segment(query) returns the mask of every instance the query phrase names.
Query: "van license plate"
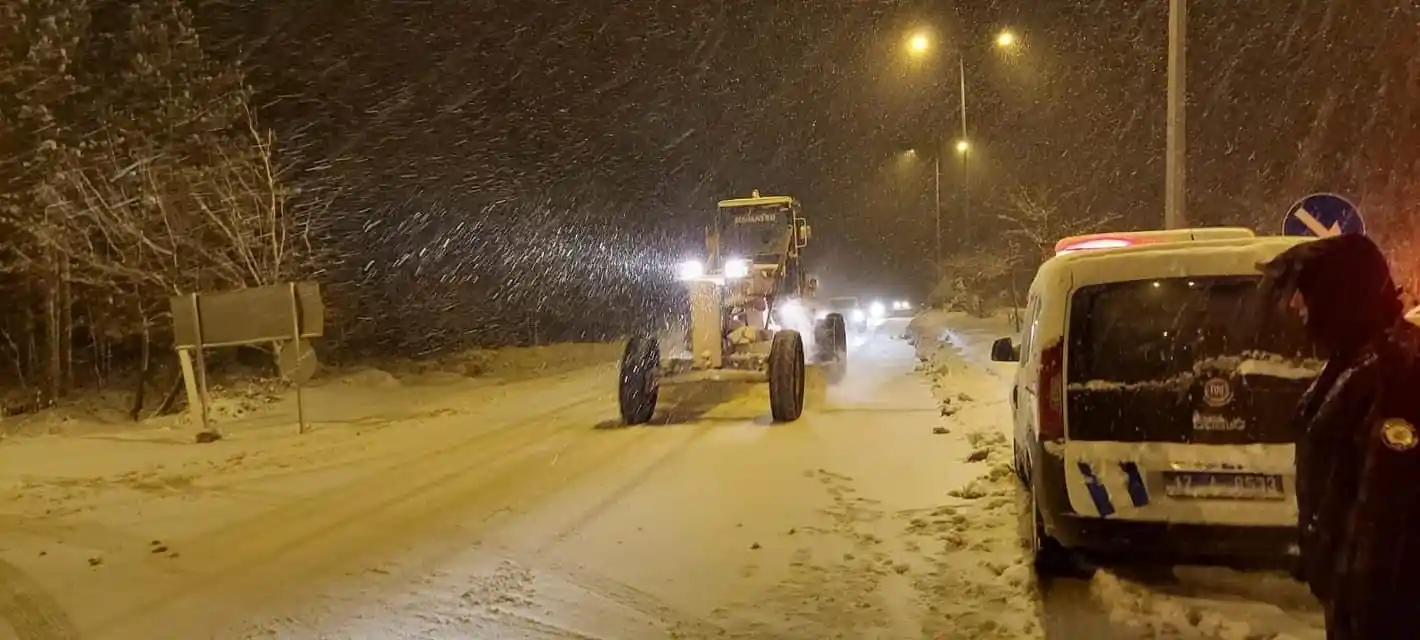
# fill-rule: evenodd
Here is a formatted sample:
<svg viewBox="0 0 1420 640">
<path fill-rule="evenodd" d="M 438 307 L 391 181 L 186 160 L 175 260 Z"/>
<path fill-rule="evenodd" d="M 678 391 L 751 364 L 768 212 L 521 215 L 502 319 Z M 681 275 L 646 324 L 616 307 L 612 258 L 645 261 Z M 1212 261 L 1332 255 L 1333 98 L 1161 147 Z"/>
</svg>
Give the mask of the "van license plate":
<svg viewBox="0 0 1420 640">
<path fill-rule="evenodd" d="M 1283 500 L 1286 496 L 1281 475 L 1242 473 L 1181 472 L 1164 472 L 1165 488 L 1167 496 L 1179 498 L 1252 500 Z"/>
</svg>

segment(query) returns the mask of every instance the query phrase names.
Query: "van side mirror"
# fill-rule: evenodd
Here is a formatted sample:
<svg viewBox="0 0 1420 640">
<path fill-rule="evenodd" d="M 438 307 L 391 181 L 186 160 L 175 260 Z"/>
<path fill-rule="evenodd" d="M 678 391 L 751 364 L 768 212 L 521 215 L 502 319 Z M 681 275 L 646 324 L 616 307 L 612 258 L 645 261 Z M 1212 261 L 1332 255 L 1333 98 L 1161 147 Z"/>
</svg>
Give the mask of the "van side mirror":
<svg viewBox="0 0 1420 640">
<path fill-rule="evenodd" d="M 1019 348 L 1012 343 L 1012 339 L 1008 337 L 1002 337 L 993 342 L 991 350 L 991 357 L 994 362 L 1018 362 L 1020 358 Z"/>
</svg>

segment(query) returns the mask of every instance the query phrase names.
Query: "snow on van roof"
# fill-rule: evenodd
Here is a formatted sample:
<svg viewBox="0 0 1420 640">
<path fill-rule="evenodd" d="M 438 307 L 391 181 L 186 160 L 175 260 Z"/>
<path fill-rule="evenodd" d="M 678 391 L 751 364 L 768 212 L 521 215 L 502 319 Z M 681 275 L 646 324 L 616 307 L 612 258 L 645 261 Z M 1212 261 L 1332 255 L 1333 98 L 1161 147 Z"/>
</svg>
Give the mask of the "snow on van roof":
<svg viewBox="0 0 1420 640">
<path fill-rule="evenodd" d="M 1104 283 L 1161 278 L 1196 276 L 1257 275 L 1257 264 L 1267 261 L 1291 247 L 1315 238 L 1270 236 L 1260 237 L 1146 244 L 1100 251 L 1082 251 L 1059 254 L 1045 261 L 1038 274 L 1039 278 L 1057 277 L 1065 280 L 1070 288 Z"/>
</svg>

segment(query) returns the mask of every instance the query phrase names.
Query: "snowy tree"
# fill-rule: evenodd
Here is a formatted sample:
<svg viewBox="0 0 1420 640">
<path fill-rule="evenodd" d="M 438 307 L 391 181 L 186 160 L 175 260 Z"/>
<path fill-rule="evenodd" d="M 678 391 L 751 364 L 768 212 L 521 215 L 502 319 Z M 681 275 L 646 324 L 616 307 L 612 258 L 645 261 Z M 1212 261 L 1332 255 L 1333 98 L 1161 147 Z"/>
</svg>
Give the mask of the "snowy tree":
<svg viewBox="0 0 1420 640">
<path fill-rule="evenodd" d="M 9 306 L 2 326 L 22 383 L 36 370 L 37 353 L 44 352 L 46 400 L 58 397 L 75 372 L 73 345 L 85 345 L 95 370 L 109 346 L 141 339 L 145 354 L 151 329 L 166 311 L 166 297 L 174 293 L 259 286 L 292 278 L 305 267 L 304 221 L 315 210 L 284 182 L 273 135 L 259 124 L 239 67 L 211 58 L 203 49 L 191 14 L 181 0 L 150 0 L 101 6 L 108 13 L 100 28 L 85 0 L 26 0 L 0 8 L 0 66 L 0 158 L 17 159 L 0 166 L 0 220 L 9 250 L 0 257 L 3 292 L 23 304 Z M 35 316 L 42 318 L 43 331 L 35 331 Z"/>
<path fill-rule="evenodd" d="M 0 4 L 0 237 L 6 238 L 6 247 L 0 250 L 0 267 L 3 271 L 7 313 L 0 328 L 3 346 L 11 354 L 15 374 L 22 383 L 44 363 L 44 386 L 50 399 L 60 394 L 64 381 L 63 364 L 70 341 L 63 318 L 68 314 L 72 298 L 66 284 L 67 263 L 36 240 L 34 235 L 47 233 L 54 228 L 40 197 L 56 168 L 76 153 L 76 133 L 71 118 L 74 101 L 81 91 L 75 72 L 88 22 L 87 6 L 81 0 L 22 0 Z"/>
<path fill-rule="evenodd" d="M 997 207 L 999 220 L 1003 225 L 1002 238 L 1017 250 L 1012 252 L 1015 265 L 1033 269 L 1053 254 L 1054 247 L 1059 240 L 1067 237 L 1105 231 L 1122 219 L 1116 214 L 1093 212 L 1094 193 L 1088 184 L 1054 189 L 1039 185 L 1029 186 L 1019 185 L 1006 191 Z"/>
<path fill-rule="evenodd" d="M 989 311 L 993 303 L 1005 302 L 1000 295 L 1012 271 L 1015 260 L 1011 247 L 980 247 L 972 250 L 955 253 L 944 258 L 939 267 L 938 284 L 929 297 L 929 304 L 966 311 L 975 315 L 981 315 Z"/>
<path fill-rule="evenodd" d="M 1020 289 L 1037 267 L 1052 255 L 1055 244 L 1064 237 L 1104 231 L 1120 220 L 1120 216 L 1094 212 L 1093 190 L 1088 184 L 1055 189 L 1044 185 L 1016 186 L 1002 193 L 992 205 L 997 213 L 986 242 L 948 257 L 940 264 L 938 284 L 931 296 L 932 304 L 941 304 L 979 314 L 996 304 L 1019 306 Z"/>
</svg>

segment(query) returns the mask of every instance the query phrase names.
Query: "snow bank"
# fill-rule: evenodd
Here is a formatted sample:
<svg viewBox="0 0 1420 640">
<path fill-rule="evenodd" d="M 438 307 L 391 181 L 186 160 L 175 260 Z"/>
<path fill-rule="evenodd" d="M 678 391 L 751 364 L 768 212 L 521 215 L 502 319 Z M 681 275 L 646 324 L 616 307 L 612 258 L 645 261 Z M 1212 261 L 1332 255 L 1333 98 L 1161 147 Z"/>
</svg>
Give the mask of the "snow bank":
<svg viewBox="0 0 1420 640">
<path fill-rule="evenodd" d="M 1225 640 L 1320 640 L 1325 637 L 1321 611 L 1303 586 L 1282 575 L 1251 574 L 1218 568 L 1182 567 L 1175 570 L 1165 584 L 1151 585 L 1143 581 L 1133 581 L 1110 572 L 1100 571 L 1090 585 L 1091 596 L 1105 607 L 1111 622 L 1142 637 L 1186 637 Z"/>
<path fill-rule="evenodd" d="M 430 365 L 413 364 L 399 375 L 373 368 L 326 372 L 301 391 L 308 434 L 298 434 L 295 397 L 280 380 L 260 380 L 212 385 L 212 424 L 223 433 L 221 442 L 193 445 L 196 428 L 187 411 L 134 424 L 116 407 L 132 400 L 128 394 L 114 392 L 35 414 L 0 421 L 0 459 L 0 515 L 51 516 L 122 506 L 152 495 L 184 495 L 234 476 L 275 476 L 310 467 L 337 468 L 380 455 L 370 448 L 371 437 L 391 440 L 391 451 L 418 446 L 425 427 L 452 422 L 473 430 L 507 415 L 528 412 L 547 406 L 546 398 L 531 405 L 507 400 L 525 386 L 555 389 L 547 397 L 554 402 L 604 390 L 609 394 L 620 344 L 574 344 L 478 353 L 484 374 L 479 377 L 455 376 Z"/>
<path fill-rule="evenodd" d="M 388 405 L 421 404 L 439 400 L 449 389 L 430 390 L 425 387 L 480 386 L 549 376 L 618 361 L 624 344 L 618 343 L 567 343 L 541 346 L 495 349 L 478 349 L 422 360 L 388 360 L 370 365 L 321 371 L 304 389 L 309 418 L 318 422 L 367 419 L 387 412 Z M 135 424 L 128 416 L 133 393 L 123 388 L 75 396 L 54 409 L 0 420 L 0 441 L 7 437 L 47 435 L 95 436 L 159 429 L 190 429 L 195 427 L 187 410 Z M 221 426 L 283 422 L 294 416 L 294 396 L 285 380 L 247 376 L 214 376 L 209 388 L 211 423 Z M 363 389 L 365 397 L 353 401 L 346 393 L 351 389 Z M 150 392 L 148 405 L 159 402 Z"/>
<path fill-rule="evenodd" d="M 985 317 L 975 317 L 964 312 L 938 309 L 927 309 L 915 316 L 908 324 L 908 338 L 931 338 L 940 342 L 948 342 L 946 335 L 951 332 L 983 333 L 995 337 L 1014 337 L 1018 332 L 1014 327 L 1014 318 L 1023 313 L 1023 309 L 1013 311 L 1007 308 L 999 309 Z M 989 341 L 985 344 L 989 347 Z"/>
<path fill-rule="evenodd" d="M 945 439 L 961 441 L 969 453 L 964 460 L 950 462 L 974 471 L 974 476 L 948 495 L 946 504 L 913 520 L 911 525 L 934 536 L 941 545 L 958 553 L 940 556 L 955 579 L 935 586 L 944 623 L 923 637 L 964 638 L 1045 638 L 1044 614 L 1030 561 L 1021 543 L 1017 483 L 1011 465 L 1010 422 L 1003 409 L 1008 388 L 1002 384 L 997 366 L 968 346 L 1014 333 L 1005 313 L 979 319 L 958 312 L 928 311 L 914 318 L 907 330 L 917 349 L 920 371 L 930 377 L 944 417 L 938 431 Z"/>
</svg>

